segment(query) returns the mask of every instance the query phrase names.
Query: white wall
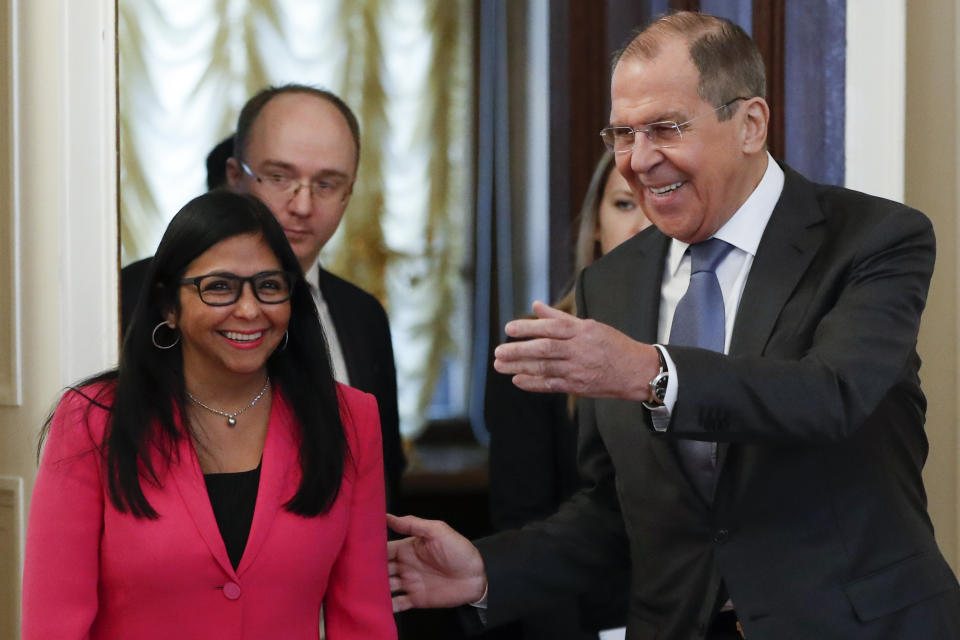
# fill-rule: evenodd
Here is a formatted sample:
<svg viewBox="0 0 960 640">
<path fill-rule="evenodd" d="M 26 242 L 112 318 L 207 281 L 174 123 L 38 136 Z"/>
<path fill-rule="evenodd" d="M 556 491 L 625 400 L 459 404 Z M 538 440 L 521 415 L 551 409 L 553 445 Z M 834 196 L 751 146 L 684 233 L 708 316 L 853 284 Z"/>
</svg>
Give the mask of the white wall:
<svg viewBox="0 0 960 640">
<path fill-rule="evenodd" d="M 845 186 L 850 188 L 899 201 L 903 200 L 904 178 L 904 145 L 905 29 L 906 0 L 848 0 L 846 21 L 847 41 L 845 144 Z"/>
<path fill-rule="evenodd" d="M 846 186 L 901 201 L 924 211 L 933 220 L 938 246 L 937 262 L 917 347 L 923 362 L 920 375 L 928 403 L 926 430 L 931 450 L 924 470 L 929 509 L 941 549 L 955 570 L 960 570 L 960 445 L 958 377 L 960 362 L 958 351 L 957 250 L 960 233 L 957 188 L 960 172 L 956 142 L 958 115 L 957 10 L 959 0 L 931 0 L 922 3 L 903 0 L 847 0 Z"/>
<path fill-rule="evenodd" d="M 115 9 L 113 0 L 20 0 L 15 27 L 18 39 L 17 58 L 11 60 L 19 86 L 15 104 L 19 111 L 18 152 L 20 203 L 18 232 L 20 285 L 22 293 L 20 345 L 22 353 L 22 403 L 18 406 L 0 406 L 0 476 L 23 478 L 25 496 L 29 496 L 35 473 L 35 448 L 39 428 L 64 384 L 114 363 L 117 356 L 117 241 L 115 83 Z M 0 575 L 0 611 L 19 610 L 19 576 Z M 0 638 L 19 638 L 18 623 L 0 616 Z M 14 537 L 14 548 L 22 547 L 22 530 L 4 533 Z"/>
<path fill-rule="evenodd" d="M 959 31 L 957 23 L 958 0 L 930 0 L 908 3 L 906 15 L 906 80 L 904 201 L 926 213 L 933 222 L 937 237 L 937 261 L 919 341 L 919 351 L 924 363 L 920 374 L 929 403 L 926 429 L 930 444 L 930 453 L 924 473 L 931 516 L 942 548 L 955 570 L 960 571 L 960 430 L 960 398 L 958 383 L 960 314 L 957 307 L 958 275 L 958 238 L 960 234 L 960 204 L 957 138 L 959 113 L 957 44 Z"/>
</svg>

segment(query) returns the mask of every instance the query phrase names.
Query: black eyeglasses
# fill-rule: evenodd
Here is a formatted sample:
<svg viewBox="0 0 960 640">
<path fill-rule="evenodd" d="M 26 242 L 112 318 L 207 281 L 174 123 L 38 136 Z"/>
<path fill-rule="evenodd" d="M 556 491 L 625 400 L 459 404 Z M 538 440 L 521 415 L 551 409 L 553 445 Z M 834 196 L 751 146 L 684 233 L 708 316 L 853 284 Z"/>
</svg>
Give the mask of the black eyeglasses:
<svg viewBox="0 0 960 640">
<path fill-rule="evenodd" d="M 249 282 L 253 293 L 257 300 L 265 304 L 278 304 L 290 300 L 295 275 L 284 271 L 264 271 L 251 276 L 245 277 L 230 273 L 215 273 L 182 279 L 180 285 L 194 285 L 202 302 L 211 306 L 226 306 L 236 303 L 241 296 L 244 283 Z"/>
</svg>

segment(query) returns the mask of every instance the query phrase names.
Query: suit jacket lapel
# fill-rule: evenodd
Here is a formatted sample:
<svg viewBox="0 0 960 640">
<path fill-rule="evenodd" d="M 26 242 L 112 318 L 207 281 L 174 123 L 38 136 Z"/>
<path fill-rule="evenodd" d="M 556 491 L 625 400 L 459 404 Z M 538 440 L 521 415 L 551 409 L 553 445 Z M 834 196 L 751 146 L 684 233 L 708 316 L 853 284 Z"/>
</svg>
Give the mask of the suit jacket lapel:
<svg viewBox="0 0 960 640">
<path fill-rule="evenodd" d="M 783 166 L 785 181 L 783 191 L 763 234 L 738 307 L 729 353 L 733 356 L 758 356 L 763 353 L 775 325 L 785 305 L 822 244 L 824 235 L 823 218 L 812 184 L 787 166 Z M 718 447 L 718 467 L 722 470 L 730 445 L 722 442 Z"/>
<path fill-rule="evenodd" d="M 650 343 L 657 342 L 659 311 L 661 295 L 659 284 L 662 280 L 665 266 L 666 255 L 670 245 L 670 238 L 657 231 L 651 241 L 643 244 L 636 259 L 637 268 L 628 271 L 624 275 L 630 290 L 638 292 L 637 299 L 628 302 L 633 308 L 625 315 L 624 332 L 635 339 Z"/>
<path fill-rule="evenodd" d="M 788 167 L 784 167 L 786 177 L 783 191 L 764 232 L 738 307 L 730 348 L 730 355 L 761 355 L 781 311 L 817 252 L 823 240 L 823 217 L 812 186 L 808 181 Z"/>
<path fill-rule="evenodd" d="M 661 296 L 661 284 L 671 239 L 655 229 L 651 229 L 624 244 L 609 256 L 611 268 L 601 273 L 601 278 L 617 278 L 617 291 L 636 291 L 635 297 L 626 296 L 622 298 L 610 297 L 604 301 L 605 315 L 596 319 L 614 326 L 633 339 L 650 344 L 657 342 Z M 652 436 L 643 429 L 631 428 L 612 439 L 610 433 L 604 438 L 609 442 L 619 442 L 622 446 L 625 437 L 638 445 L 651 448 L 660 465 L 679 482 L 688 482 L 670 441 Z M 638 402 L 606 401 L 603 411 L 610 412 L 612 419 L 603 422 L 609 425 L 640 425 L 650 421 L 649 414 Z M 617 262 L 618 254 L 623 256 Z"/>
<path fill-rule="evenodd" d="M 341 349 L 349 378 L 351 386 L 357 386 L 359 381 L 365 380 L 364 372 L 358 369 L 360 359 L 357 352 L 357 346 L 354 342 L 356 335 L 350 328 L 350 320 L 343 317 L 344 305 L 338 303 L 337 287 L 331 274 L 319 266 L 319 283 L 321 294 L 326 302 L 333 325 L 333 329 L 336 333 L 335 337 Z"/>
</svg>

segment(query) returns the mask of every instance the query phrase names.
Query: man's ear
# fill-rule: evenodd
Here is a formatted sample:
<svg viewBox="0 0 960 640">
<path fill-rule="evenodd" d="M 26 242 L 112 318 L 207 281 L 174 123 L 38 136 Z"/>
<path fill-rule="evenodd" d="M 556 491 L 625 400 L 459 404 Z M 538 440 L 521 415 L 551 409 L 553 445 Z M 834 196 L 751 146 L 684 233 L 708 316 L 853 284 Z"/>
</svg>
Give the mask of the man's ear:
<svg viewBox="0 0 960 640">
<path fill-rule="evenodd" d="M 352 194 L 353 188 L 356 180 L 351 181 L 348 187 L 345 191 L 341 199 L 341 203 L 345 208 L 348 203 Z"/>
<path fill-rule="evenodd" d="M 234 190 L 239 190 L 243 179 L 244 173 L 238 160 L 233 157 L 227 158 L 226 167 L 226 177 L 228 186 Z"/>
<path fill-rule="evenodd" d="M 743 152 L 748 153 L 757 153 L 765 150 L 769 120 L 769 106 L 763 98 L 756 97 L 748 99 L 742 108 L 743 112 L 742 116 L 743 128 Z"/>
</svg>

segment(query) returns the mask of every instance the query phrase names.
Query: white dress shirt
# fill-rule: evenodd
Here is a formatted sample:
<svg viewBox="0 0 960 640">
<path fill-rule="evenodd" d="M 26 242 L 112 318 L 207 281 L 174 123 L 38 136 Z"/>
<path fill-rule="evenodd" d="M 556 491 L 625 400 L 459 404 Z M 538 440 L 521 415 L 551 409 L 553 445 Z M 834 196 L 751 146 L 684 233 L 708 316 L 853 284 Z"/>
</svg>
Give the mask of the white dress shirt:
<svg viewBox="0 0 960 640">
<path fill-rule="evenodd" d="M 716 273 L 724 299 L 725 325 L 724 354 L 728 352 L 739 302 L 763 233 L 782 192 L 785 178 L 782 170 L 768 153 L 768 164 L 761 181 L 744 203 L 713 237 L 721 239 L 734 247 L 717 266 Z M 676 402 L 682 371 L 678 371 L 669 354 L 669 335 L 677 305 L 688 287 L 691 273 L 691 260 L 687 243 L 673 239 L 667 254 L 663 281 L 661 287 L 661 298 L 658 322 L 658 347 L 664 356 L 670 373 L 663 406 L 651 410 L 654 426 L 659 431 L 665 431 L 669 424 L 670 414 Z"/>
<path fill-rule="evenodd" d="M 333 320 L 326 302 L 319 287 L 319 275 L 320 263 L 319 256 L 304 277 L 310 286 L 311 292 L 318 311 L 321 326 L 325 336 L 333 369 L 334 380 L 349 386 L 349 376 L 344 357 Z"/>
</svg>

